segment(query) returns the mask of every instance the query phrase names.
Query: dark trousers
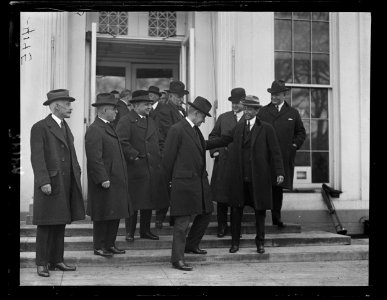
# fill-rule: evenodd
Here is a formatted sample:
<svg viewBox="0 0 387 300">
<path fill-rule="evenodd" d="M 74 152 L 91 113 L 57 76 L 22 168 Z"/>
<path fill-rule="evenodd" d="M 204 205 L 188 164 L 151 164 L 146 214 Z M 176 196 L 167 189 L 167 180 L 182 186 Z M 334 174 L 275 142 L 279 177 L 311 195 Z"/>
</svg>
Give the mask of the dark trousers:
<svg viewBox="0 0 387 300">
<path fill-rule="evenodd" d="M 228 209 L 229 205 L 226 203 L 217 202 L 217 217 L 218 227 L 222 227 L 220 226 L 226 227 L 227 225 L 227 217 Z"/>
<path fill-rule="evenodd" d="M 279 186 L 272 186 L 272 197 L 273 207 L 271 211 L 272 215 L 272 223 L 275 225 L 282 221 L 281 216 L 281 212 L 283 200 L 283 188 Z"/>
<path fill-rule="evenodd" d="M 169 206 L 158 210 L 156 210 L 156 221 L 164 222 L 164 221 L 166 217 L 167 211 L 168 213 Z"/>
<path fill-rule="evenodd" d="M 140 210 L 140 235 L 143 234 L 150 232 L 150 225 L 151 221 L 152 211 L 151 209 L 143 209 L 145 210 Z M 136 228 L 138 211 L 134 211 L 134 214 L 128 218 L 125 219 L 125 221 L 126 233 L 130 235 L 134 236 L 135 230 Z"/>
<path fill-rule="evenodd" d="M 232 245 L 235 245 L 239 246 L 241 230 L 241 226 L 243 214 L 244 207 L 231 207 L 231 225 Z M 264 241 L 265 235 L 265 226 L 266 210 L 255 210 L 256 230 L 256 236 L 255 241 Z M 244 191 L 245 205 L 248 205 L 254 207 L 253 202 L 253 191 L 251 182 L 244 182 Z"/>
<path fill-rule="evenodd" d="M 107 249 L 111 247 L 115 246 L 115 243 L 117 235 L 120 219 L 114 219 L 116 220 L 94 221 L 93 222 L 93 241 L 94 249 Z"/>
<path fill-rule="evenodd" d="M 50 263 L 54 264 L 56 263 L 63 262 L 64 258 L 64 246 L 65 224 L 61 225 L 37 225 L 36 244 L 36 265 L 40 266 L 44 266 Z"/>
<path fill-rule="evenodd" d="M 173 263 L 183 259 L 184 262 L 184 254 L 185 248 L 190 249 L 194 249 L 198 248 L 201 240 L 204 235 L 209 223 L 211 219 L 211 213 L 196 215 L 187 236 L 189 226 L 192 216 L 174 216 L 175 221 L 174 226 L 172 248 L 171 262 Z"/>
</svg>

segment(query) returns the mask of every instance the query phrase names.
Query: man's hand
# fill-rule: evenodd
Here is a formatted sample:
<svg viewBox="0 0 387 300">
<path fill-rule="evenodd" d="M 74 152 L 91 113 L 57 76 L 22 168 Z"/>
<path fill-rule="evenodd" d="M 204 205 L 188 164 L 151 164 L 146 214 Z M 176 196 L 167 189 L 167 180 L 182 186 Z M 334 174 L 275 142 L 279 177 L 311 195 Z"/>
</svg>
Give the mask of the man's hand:
<svg viewBox="0 0 387 300">
<path fill-rule="evenodd" d="M 219 151 L 217 151 L 213 153 L 213 157 L 218 157 L 219 155 Z"/>
<path fill-rule="evenodd" d="M 280 175 L 278 176 L 277 177 L 277 184 L 281 184 L 284 180 L 284 176 Z"/>
<path fill-rule="evenodd" d="M 51 184 L 47 184 L 42 186 L 41 185 L 41 189 L 44 194 L 49 195 L 50 195 L 52 190 L 51 189 Z"/>
<path fill-rule="evenodd" d="M 101 183 L 102 187 L 106 189 L 110 187 L 110 181 L 105 181 Z"/>
</svg>

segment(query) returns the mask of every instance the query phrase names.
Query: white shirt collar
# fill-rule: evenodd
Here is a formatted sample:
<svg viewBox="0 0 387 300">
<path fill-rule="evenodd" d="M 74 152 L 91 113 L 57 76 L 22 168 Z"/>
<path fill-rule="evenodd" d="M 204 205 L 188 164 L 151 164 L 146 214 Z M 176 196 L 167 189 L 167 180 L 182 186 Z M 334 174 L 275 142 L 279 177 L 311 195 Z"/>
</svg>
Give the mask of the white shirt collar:
<svg viewBox="0 0 387 300">
<path fill-rule="evenodd" d="M 61 126 L 61 122 L 63 121 L 56 116 L 57 115 L 51 114 L 52 117 L 56 122 L 59 126 L 60 128 Z"/>
<path fill-rule="evenodd" d="M 98 118 L 100 118 L 104 123 L 108 123 L 110 122 L 98 116 Z"/>
<path fill-rule="evenodd" d="M 187 117 L 184 118 L 188 121 L 192 128 L 196 125 Z"/>
<path fill-rule="evenodd" d="M 250 130 L 255 123 L 256 121 L 256 116 L 251 119 L 246 121 L 249 121 L 250 125 Z"/>
<path fill-rule="evenodd" d="M 243 110 L 235 114 L 237 118 L 237 121 L 239 121 L 243 115 L 244 114 Z"/>
<path fill-rule="evenodd" d="M 152 105 L 153 109 L 156 109 L 157 105 L 158 105 L 159 101 L 158 101 Z"/>
<path fill-rule="evenodd" d="M 278 105 L 278 110 L 280 111 L 285 102 L 283 101 L 282 103 Z"/>
</svg>

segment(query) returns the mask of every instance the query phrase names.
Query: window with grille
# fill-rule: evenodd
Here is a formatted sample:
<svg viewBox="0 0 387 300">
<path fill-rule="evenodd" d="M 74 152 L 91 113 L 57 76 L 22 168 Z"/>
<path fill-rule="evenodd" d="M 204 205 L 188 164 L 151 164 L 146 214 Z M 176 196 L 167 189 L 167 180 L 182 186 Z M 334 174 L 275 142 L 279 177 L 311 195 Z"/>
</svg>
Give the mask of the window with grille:
<svg viewBox="0 0 387 300">
<path fill-rule="evenodd" d="M 154 37 L 168 37 L 175 36 L 176 34 L 176 12 L 158 12 L 152 11 L 154 12 L 149 12 L 149 36 Z"/>
<path fill-rule="evenodd" d="M 100 12 L 99 15 L 99 33 L 108 33 L 114 35 L 128 35 L 128 13 L 126 12 Z"/>
<path fill-rule="evenodd" d="M 328 105 L 330 78 L 329 23 L 329 12 L 275 12 L 275 80 L 284 80 L 291 89 L 287 101 L 290 105 L 298 110 L 303 121 L 307 136 L 303 146 L 297 152 L 295 163 L 295 184 L 300 183 L 312 184 L 316 183 L 328 183 L 330 178 L 329 173 L 329 124 Z"/>
</svg>

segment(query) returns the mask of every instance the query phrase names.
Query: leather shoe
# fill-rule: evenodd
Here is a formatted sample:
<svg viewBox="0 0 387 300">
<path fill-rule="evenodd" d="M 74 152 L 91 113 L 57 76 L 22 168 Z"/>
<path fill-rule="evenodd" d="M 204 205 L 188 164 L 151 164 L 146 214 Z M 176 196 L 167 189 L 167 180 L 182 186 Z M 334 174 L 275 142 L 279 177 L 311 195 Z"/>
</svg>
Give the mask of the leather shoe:
<svg viewBox="0 0 387 300">
<path fill-rule="evenodd" d="M 207 251 L 199 248 L 195 248 L 197 249 L 185 249 L 184 253 L 185 252 L 186 253 L 201 254 L 207 254 Z"/>
<path fill-rule="evenodd" d="M 140 238 L 155 240 L 159 240 L 159 237 L 150 232 L 146 232 L 148 233 L 140 234 Z"/>
<path fill-rule="evenodd" d="M 44 277 L 48 277 L 50 276 L 47 266 L 37 266 L 37 274 L 40 276 Z"/>
<path fill-rule="evenodd" d="M 239 246 L 235 245 L 232 245 L 230 249 L 229 250 L 230 253 L 235 253 L 239 250 Z"/>
<path fill-rule="evenodd" d="M 111 247 L 106 250 L 114 254 L 124 254 L 125 252 L 125 250 L 119 249 L 114 246 Z"/>
<path fill-rule="evenodd" d="M 181 261 L 173 262 L 172 264 L 173 268 L 174 268 L 185 271 L 192 271 L 193 269 L 193 267 L 187 264 L 180 260 Z"/>
<path fill-rule="evenodd" d="M 228 226 L 226 225 L 220 225 L 222 226 L 218 226 L 218 228 L 217 237 L 221 238 L 225 236 L 226 234 L 227 236 L 228 230 Z"/>
<path fill-rule="evenodd" d="M 75 271 L 76 269 L 76 267 L 74 266 L 69 266 L 64 263 L 65 262 L 59 262 L 61 263 L 49 264 L 49 270 L 56 271 L 54 270 L 67 271 Z"/>
<path fill-rule="evenodd" d="M 97 255 L 107 257 L 112 257 L 113 255 L 114 254 L 105 249 L 94 249 L 94 254 Z"/>
<path fill-rule="evenodd" d="M 155 228 L 160 229 L 164 228 L 163 227 L 163 223 L 160 221 L 156 221 L 155 224 Z"/>
<path fill-rule="evenodd" d="M 257 244 L 257 252 L 261 254 L 265 252 L 264 246 L 264 242 L 262 241 L 258 241 Z"/>
<path fill-rule="evenodd" d="M 134 242 L 134 235 L 128 234 L 127 234 L 125 238 L 126 241 L 130 242 Z"/>
</svg>

